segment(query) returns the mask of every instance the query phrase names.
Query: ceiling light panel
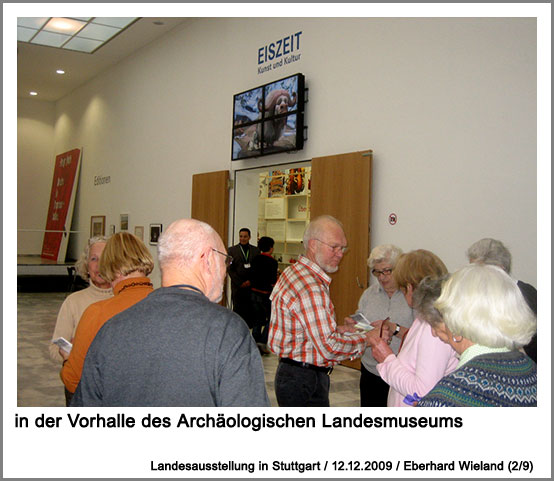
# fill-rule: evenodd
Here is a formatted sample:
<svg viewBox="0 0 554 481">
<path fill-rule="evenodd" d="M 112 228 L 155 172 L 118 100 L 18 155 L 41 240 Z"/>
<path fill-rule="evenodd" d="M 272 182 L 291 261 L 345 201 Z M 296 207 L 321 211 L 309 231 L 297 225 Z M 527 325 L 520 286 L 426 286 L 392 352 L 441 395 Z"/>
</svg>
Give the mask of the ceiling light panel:
<svg viewBox="0 0 554 481">
<path fill-rule="evenodd" d="M 86 22 L 84 22 L 67 18 L 63 18 L 55 17 L 50 20 L 43 28 L 44 31 L 72 35 L 76 33 L 83 28 Z"/>
<path fill-rule="evenodd" d="M 64 35 L 56 33 L 41 31 L 32 39 L 31 43 L 40 45 L 56 47 L 60 47 L 71 38 L 69 35 Z"/>
<path fill-rule="evenodd" d="M 92 52 L 103 44 L 103 42 L 98 40 L 87 39 L 83 38 L 75 37 L 68 42 L 68 43 L 64 45 L 64 49 L 73 50 L 83 52 L 90 53 Z"/>
<path fill-rule="evenodd" d="M 18 41 L 83 52 L 92 53 L 101 46 L 136 21 L 139 17 L 19 17 L 17 21 L 18 27 Z"/>
<path fill-rule="evenodd" d="M 86 27 L 81 30 L 76 36 L 80 38 L 85 38 L 105 41 L 109 39 L 121 31 L 121 29 L 109 26 L 99 25 L 93 23 L 89 23 Z"/>
<path fill-rule="evenodd" d="M 19 41 L 28 42 L 37 32 L 37 30 L 19 26 L 17 28 L 17 40 Z"/>
<path fill-rule="evenodd" d="M 44 25 L 51 17 L 18 17 L 17 21 L 17 25 L 19 26 L 37 29 L 37 30 L 44 26 Z"/>
<path fill-rule="evenodd" d="M 136 17 L 97 17 L 92 20 L 92 23 L 96 24 L 105 25 L 121 28 L 127 27 L 131 23 L 136 20 Z"/>
</svg>

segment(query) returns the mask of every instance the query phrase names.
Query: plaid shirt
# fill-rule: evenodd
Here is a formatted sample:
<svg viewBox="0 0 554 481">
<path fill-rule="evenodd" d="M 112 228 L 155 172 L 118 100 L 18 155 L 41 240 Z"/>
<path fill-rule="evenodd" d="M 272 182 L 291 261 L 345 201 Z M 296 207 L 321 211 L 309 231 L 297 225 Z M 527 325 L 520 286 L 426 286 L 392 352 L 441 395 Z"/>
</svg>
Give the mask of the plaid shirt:
<svg viewBox="0 0 554 481">
<path fill-rule="evenodd" d="M 355 358 L 361 355 L 366 347 L 365 335 L 361 334 L 342 334 L 337 331 L 334 307 L 329 296 L 329 287 L 331 279 L 318 265 L 304 256 L 300 256 L 297 262 L 286 269 L 280 277 L 271 294 L 272 307 L 268 346 L 278 356 L 325 367 L 332 366 L 342 360 Z"/>
</svg>

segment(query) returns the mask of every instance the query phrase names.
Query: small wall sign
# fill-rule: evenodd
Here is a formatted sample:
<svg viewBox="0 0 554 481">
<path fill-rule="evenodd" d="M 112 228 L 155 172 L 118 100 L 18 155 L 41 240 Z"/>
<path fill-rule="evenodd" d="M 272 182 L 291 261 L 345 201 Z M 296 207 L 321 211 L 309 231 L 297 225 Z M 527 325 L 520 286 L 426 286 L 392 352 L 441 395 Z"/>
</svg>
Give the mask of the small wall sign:
<svg viewBox="0 0 554 481">
<path fill-rule="evenodd" d="M 391 213 L 388 218 L 389 222 L 391 225 L 395 225 L 396 224 L 398 219 L 397 220 L 397 215 L 395 213 Z"/>
</svg>

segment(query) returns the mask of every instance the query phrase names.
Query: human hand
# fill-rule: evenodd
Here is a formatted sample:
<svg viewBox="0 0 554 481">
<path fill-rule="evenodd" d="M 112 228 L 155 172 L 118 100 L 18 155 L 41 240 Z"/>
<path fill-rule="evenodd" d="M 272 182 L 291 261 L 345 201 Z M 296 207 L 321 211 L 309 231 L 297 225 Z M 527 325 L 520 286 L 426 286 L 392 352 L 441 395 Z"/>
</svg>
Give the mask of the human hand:
<svg viewBox="0 0 554 481">
<path fill-rule="evenodd" d="M 251 284 L 249 280 L 247 280 L 242 283 L 240 287 L 243 288 L 251 287 L 250 286 Z"/>
<path fill-rule="evenodd" d="M 384 326 L 388 325 L 390 320 L 390 317 L 385 318 L 387 319 L 379 320 L 371 322 L 371 324 L 374 328 L 379 330 L 380 332 L 384 327 Z"/>
<path fill-rule="evenodd" d="M 344 324 L 340 326 L 337 327 L 338 331 L 342 333 L 347 332 L 355 333 L 359 331 L 355 328 L 356 321 L 355 321 L 350 317 L 345 317 L 344 320 Z"/>
<path fill-rule="evenodd" d="M 377 336 L 373 336 L 369 341 L 369 344 L 372 350 L 372 354 L 375 359 L 380 363 L 384 361 L 390 354 L 394 354 L 387 342 L 382 338 Z"/>
<path fill-rule="evenodd" d="M 64 350 L 60 348 L 59 349 L 59 353 L 62 357 L 64 361 L 68 360 L 69 356 L 69 353 Z"/>
<path fill-rule="evenodd" d="M 392 327 L 394 324 L 390 322 L 390 318 L 388 317 L 385 319 L 372 322 L 371 324 L 383 339 L 389 344 L 390 344 L 392 337 L 392 333 L 394 332 Z"/>
</svg>

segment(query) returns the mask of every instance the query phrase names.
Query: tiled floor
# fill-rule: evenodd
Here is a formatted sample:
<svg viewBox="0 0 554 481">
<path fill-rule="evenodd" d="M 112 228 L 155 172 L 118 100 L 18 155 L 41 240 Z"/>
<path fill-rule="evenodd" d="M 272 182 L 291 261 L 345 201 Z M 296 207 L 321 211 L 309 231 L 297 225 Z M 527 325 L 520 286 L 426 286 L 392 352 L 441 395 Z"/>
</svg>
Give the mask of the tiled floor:
<svg viewBox="0 0 554 481">
<path fill-rule="evenodd" d="M 54 292 L 50 293 L 32 293 L 18 292 L 17 307 L 18 328 L 17 391 L 18 407 L 54 407 L 65 406 L 63 385 L 59 377 L 60 365 L 51 360 L 48 353 L 48 347 L 54 327 L 58 311 L 67 293 Z M 330 406 L 353 407 L 359 406 L 359 371 L 339 365 L 331 373 L 331 383 Z M 268 394 L 273 407 L 277 405 L 273 385 L 274 376 L 278 361 L 277 357 L 271 354 L 262 357 Z"/>
</svg>

